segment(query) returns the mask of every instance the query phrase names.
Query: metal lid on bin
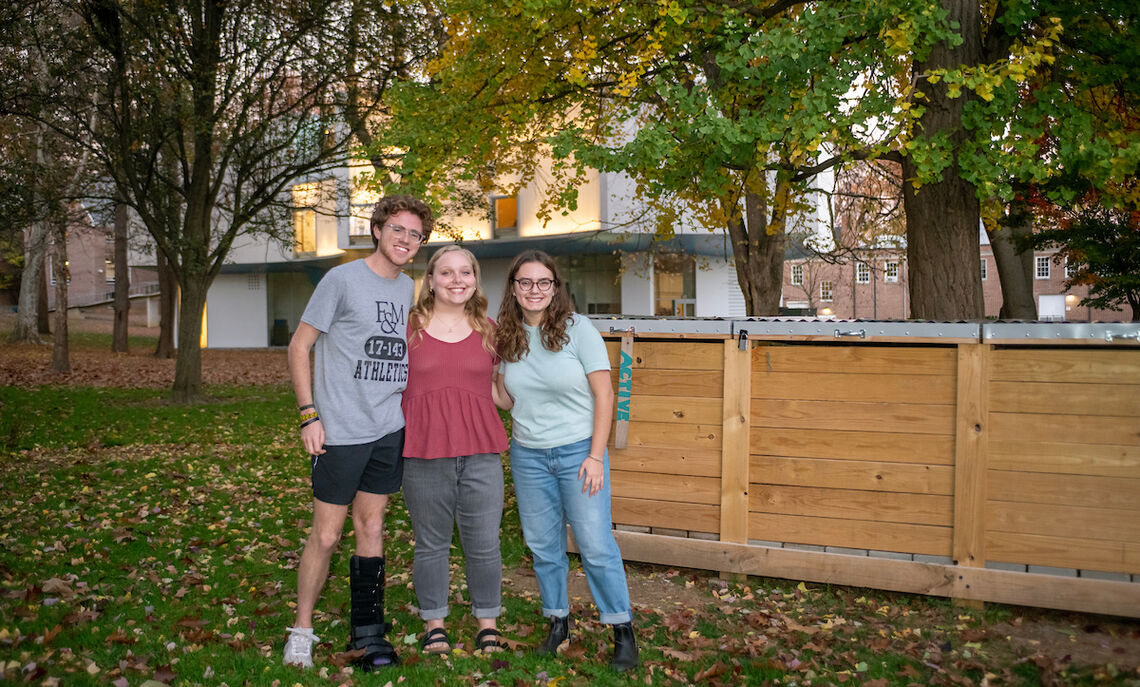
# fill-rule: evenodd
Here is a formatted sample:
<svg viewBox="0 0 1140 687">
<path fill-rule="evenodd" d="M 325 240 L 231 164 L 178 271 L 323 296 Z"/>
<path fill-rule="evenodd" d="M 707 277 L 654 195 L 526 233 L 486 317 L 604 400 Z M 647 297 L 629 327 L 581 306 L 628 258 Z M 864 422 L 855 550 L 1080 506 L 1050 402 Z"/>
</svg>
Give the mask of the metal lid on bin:
<svg viewBox="0 0 1140 687">
<path fill-rule="evenodd" d="M 1096 323 L 1005 321 L 1000 321 L 982 325 L 982 343 L 995 344 L 1007 344 L 1030 343 L 1038 344 L 1049 343 L 1068 345 L 1111 344 L 1115 345 L 1140 344 L 1140 323 Z"/>
</svg>

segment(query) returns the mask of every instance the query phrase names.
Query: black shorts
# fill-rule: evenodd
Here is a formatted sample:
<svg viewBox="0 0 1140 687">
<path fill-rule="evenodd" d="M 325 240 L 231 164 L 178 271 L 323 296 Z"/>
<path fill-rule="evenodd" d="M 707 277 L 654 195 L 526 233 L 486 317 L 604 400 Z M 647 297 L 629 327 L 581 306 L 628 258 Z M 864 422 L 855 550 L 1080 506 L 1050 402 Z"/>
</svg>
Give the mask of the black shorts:
<svg viewBox="0 0 1140 687">
<path fill-rule="evenodd" d="M 355 445 L 325 446 L 325 454 L 311 457 L 312 466 L 311 475 L 314 499 L 337 505 L 350 505 L 358 491 L 376 494 L 391 494 L 400 490 L 402 485 L 404 432 L 402 428 L 370 443 Z"/>
</svg>

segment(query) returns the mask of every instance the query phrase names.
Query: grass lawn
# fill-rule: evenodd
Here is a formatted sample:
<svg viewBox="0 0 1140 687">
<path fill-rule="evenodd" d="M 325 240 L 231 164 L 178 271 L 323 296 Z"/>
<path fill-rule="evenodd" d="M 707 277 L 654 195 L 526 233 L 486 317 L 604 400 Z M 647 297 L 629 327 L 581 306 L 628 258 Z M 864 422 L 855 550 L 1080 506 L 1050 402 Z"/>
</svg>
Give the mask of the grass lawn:
<svg viewBox="0 0 1140 687">
<path fill-rule="evenodd" d="M 163 389 L 75 386 L 0 387 L 0 683 L 45 685 L 278 685 L 616 685 L 620 684 L 949 685 L 1140 684 L 1140 622 L 991 605 L 983 611 L 960 607 L 947 600 L 761 578 L 728 584 L 705 572 L 630 564 L 629 572 L 644 666 L 631 675 L 617 676 L 606 667 L 609 638 L 584 592 L 574 599 L 575 640 L 566 655 L 541 660 L 527 651 L 545 633 L 509 484 L 503 534 L 505 612 L 500 625 L 514 649 L 488 658 L 459 651 L 445 658 L 417 656 L 419 622 L 411 583 L 412 535 L 401 498 L 396 497 L 387 526 L 388 583 L 386 604 L 404 664 L 373 675 L 353 672 L 341 654 L 347 630 L 347 545 L 336 554 L 315 622 L 321 642 L 310 672 L 280 665 L 285 626 L 292 623 L 296 566 L 311 516 L 308 463 L 298 443 L 292 392 L 283 384 L 209 387 L 210 403 L 174 407 Z M 458 556 L 453 557 L 454 600 L 449 630 L 453 641 L 468 646 L 474 634 Z M 95 355 L 106 339 L 91 335 L 73 346 L 73 356 Z M 574 561 L 572 574 L 580 590 L 580 568 Z"/>
</svg>

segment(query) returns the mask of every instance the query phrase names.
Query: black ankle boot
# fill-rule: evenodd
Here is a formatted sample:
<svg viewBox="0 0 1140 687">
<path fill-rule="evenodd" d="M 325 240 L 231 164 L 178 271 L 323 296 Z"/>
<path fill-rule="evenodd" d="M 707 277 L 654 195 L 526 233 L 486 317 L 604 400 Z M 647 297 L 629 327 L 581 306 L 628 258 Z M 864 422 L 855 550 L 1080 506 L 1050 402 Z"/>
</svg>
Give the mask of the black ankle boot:
<svg viewBox="0 0 1140 687">
<path fill-rule="evenodd" d="M 612 668 L 618 672 L 624 672 L 636 668 L 639 662 L 639 652 L 631 622 L 613 625 L 614 635 L 614 652 L 610 664 Z"/>
<path fill-rule="evenodd" d="M 569 639 L 569 616 L 559 618 L 553 616 L 549 620 L 549 629 L 547 637 L 539 646 L 536 650 L 536 653 L 542 655 L 551 655 L 556 654 L 558 649 L 563 643 Z"/>
<path fill-rule="evenodd" d="M 363 650 L 363 654 L 353 662 L 356 667 L 366 672 L 379 667 L 398 664 L 398 657 L 393 646 L 384 638 L 390 627 L 384 620 L 385 559 L 381 557 L 370 557 L 352 556 L 350 560 L 350 635 L 347 650 Z"/>
</svg>

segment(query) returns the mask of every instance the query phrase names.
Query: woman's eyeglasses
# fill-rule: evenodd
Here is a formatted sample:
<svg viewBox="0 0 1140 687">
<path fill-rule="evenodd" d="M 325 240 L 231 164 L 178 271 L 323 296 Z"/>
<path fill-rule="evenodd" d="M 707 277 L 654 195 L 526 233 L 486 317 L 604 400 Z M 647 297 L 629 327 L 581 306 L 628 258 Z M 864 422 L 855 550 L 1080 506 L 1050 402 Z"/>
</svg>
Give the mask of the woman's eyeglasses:
<svg viewBox="0 0 1140 687">
<path fill-rule="evenodd" d="M 532 290 L 532 288 L 537 287 L 538 291 L 544 293 L 550 291 L 555 284 L 555 280 L 546 278 L 535 280 L 524 278 L 520 279 L 513 279 L 513 281 L 523 292 Z"/>
</svg>

